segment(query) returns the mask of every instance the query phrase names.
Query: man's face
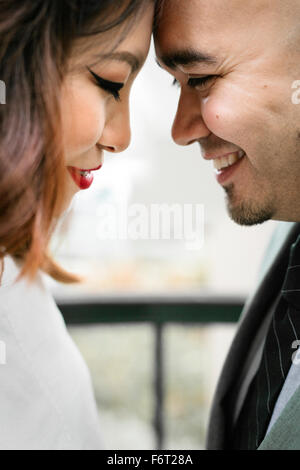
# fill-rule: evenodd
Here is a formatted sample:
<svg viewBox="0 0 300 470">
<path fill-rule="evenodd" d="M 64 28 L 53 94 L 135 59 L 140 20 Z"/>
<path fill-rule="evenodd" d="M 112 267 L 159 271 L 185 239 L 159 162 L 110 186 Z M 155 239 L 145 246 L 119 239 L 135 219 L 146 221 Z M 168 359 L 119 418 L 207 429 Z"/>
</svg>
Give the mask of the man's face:
<svg viewBox="0 0 300 470">
<path fill-rule="evenodd" d="M 159 64 L 174 77 L 180 86 L 181 93 L 172 130 L 173 139 L 181 146 L 199 142 L 204 159 L 211 160 L 217 168 L 228 166 L 217 171 L 217 179 L 226 192 L 229 215 L 238 223 L 245 225 L 261 223 L 272 218 L 278 220 L 300 221 L 300 106 L 292 103 L 293 82 L 300 79 L 300 2 L 296 0 L 190 0 L 164 0 L 155 37 L 156 51 Z M 236 152 L 246 155 L 238 159 L 238 153 L 224 159 L 219 157 Z"/>
</svg>

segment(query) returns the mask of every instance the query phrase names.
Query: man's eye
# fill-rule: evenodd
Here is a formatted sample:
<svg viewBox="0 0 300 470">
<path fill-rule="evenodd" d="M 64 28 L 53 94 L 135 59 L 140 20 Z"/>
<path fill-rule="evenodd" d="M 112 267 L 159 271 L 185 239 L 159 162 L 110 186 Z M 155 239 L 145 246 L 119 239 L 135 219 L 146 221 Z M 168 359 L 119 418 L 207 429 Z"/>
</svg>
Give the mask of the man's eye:
<svg viewBox="0 0 300 470">
<path fill-rule="evenodd" d="M 210 75 L 206 76 L 197 78 L 190 78 L 187 83 L 189 87 L 194 88 L 200 87 L 199 88 L 203 87 L 210 81 L 216 77 L 215 75 Z"/>
<path fill-rule="evenodd" d="M 95 79 L 96 80 L 96 84 L 103 90 L 109 93 L 114 97 L 116 101 L 120 101 L 120 93 L 119 95 L 120 90 L 124 87 L 124 84 L 122 83 L 109 81 L 103 78 L 96 74 L 88 67 L 87 67 L 89 71 Z"/>
<path fill-rule="evenodd" d="M 200 88 L 205 86 L 208 82 L 217 77 L 214 75 L 210 75 L 206 76 L 197 78 L 190 78 L 187 83 L 188 86 L 192 88 L 196 88 L 198 87 Z M 178 80 L 174 79 L 173 84 L 173 85 L 180 86 Z"/>
</svg>

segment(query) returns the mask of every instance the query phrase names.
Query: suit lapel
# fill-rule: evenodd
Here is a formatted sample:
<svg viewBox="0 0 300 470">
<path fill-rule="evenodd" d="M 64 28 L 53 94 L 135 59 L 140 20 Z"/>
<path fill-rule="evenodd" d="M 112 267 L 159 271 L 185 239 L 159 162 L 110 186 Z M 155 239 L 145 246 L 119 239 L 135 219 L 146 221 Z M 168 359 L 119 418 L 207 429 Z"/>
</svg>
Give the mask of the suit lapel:
<svg viewBox="0 0 300 470">
<path fill-rule="evenodd" d="M 211 412 L 210 422 L 208 431 L 207 444 L 207 449 L 223 449 L 225 444 L 226 422 L 225 411 L 223 405 L 223 399 L 236 380 L 241 369 L 244 359 L 247 355 L 251 342 L 271 304 L 281 287 L 288 264 L 288 257 L 290 246 L 295 240 L 300 232 L 300 224 L 297 223 L 292 226 L 276 257 L 267 271 L 252 298 L 246 303 L 242 313 L 238 330 L 225 361 L 215 394 Z"/>
<path fill-rule="evenodd" d="M 299 415 L 300 385 L 290 399 L 282 412 L 271 428 L 257 450 L 300 450 L 300 436 Z"/>
</svg>

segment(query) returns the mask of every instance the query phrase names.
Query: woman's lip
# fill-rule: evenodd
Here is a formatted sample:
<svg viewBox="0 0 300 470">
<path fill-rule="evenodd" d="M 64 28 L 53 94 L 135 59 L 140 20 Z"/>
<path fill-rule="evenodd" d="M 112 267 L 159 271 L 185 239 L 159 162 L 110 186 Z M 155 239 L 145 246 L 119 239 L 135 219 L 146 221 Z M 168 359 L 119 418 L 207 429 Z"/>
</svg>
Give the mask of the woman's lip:
<svg viewBox="0 0 300 470">
<path fill-rule="evenodd" d="M 68 170 L 72 178 L 75 183 L 81 190 L 88 189 L 91 185 L 93 182 L 94 176 L 91 172 L 87 172 L 86 176 L 81 175 L 79 171 L 78 171 L 73 167 L 68 167 Z"/>
<path fill-rule="evenodd" d="M 67 169 L 69 172 L 72 178 L 78 187 L 82 190 L 87 189 L 92 185 L 94 178 L 94 176 L 92 172 L 100 169 L 103 165 L 102 164 L 97 167 L 98 168 L 87 170 L 82 170 L 72 166 L 68 166 Z"/>
<path fill-rule="evenodd" d="M 103 165 L 102 163 L 101 166 L 100 164 L 97 168 L 89 169 L 80 169 L 76 167 L 72 167 L 79 171 L 96 171 L 100 169 Z"/>
</svg>

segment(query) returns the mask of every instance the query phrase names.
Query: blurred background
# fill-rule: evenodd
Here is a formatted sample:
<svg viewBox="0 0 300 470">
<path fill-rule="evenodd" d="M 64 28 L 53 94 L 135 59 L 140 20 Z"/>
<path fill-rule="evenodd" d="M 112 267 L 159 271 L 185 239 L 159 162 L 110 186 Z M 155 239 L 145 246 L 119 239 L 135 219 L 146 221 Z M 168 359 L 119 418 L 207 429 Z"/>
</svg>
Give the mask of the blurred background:
<svg viewBox="0 0 300 470">
<path fill-rule="evenodd" d="M 118 155 L 106 155 L 105 163 L 89 190 L 76 195 L 70 208 L 64 215 L 52 241 L 52 250 L 55 257 L 65 268 L 85 276 L 85 281 L 80 285 L 66 286 L 47 279 L 59 305 L 67 304 L 72 320 L 68 324 L 69 331 L 86 361 L 91 372 L 106 449 L 200 449 L 204 447 L 210 406 L 219 372 L 236 329 L 236 321 L 245 299 L 255 287 L 263 254 L 276 224 L 271 221 L 261 226 L 241 227 L 231 221 L 226 211 L 224 191 L 216 182 L 212 164 L 202 159 L 198 145 L 179 147 L 172 142 L 170 133 L 179 95 L 179 89 L 173 86 L 171 77 L 156 65 L 153 46 L 147 61 L 133 87 L 131 101 L 132 144 L 125 153 Z M 106 236 L 103 221 L 105 208 L 110 207 L 120 216 L 133 204 L 139 204 L 149 210 L 153 204 L 180 205 L 200 205 L 203 209 L 203 234 L 199 247 L 193 249 L 184 239 L 137 239 Z M 177 221 L 170 219 L 170 233 L 175 234 Z M 216 310 L 210 315 L 207 305 L 211 303 Z M 228 303 L 232 312 L 223 308 Z M 79 312 L 75 320 L 72 312 Z"/>
</svg>

